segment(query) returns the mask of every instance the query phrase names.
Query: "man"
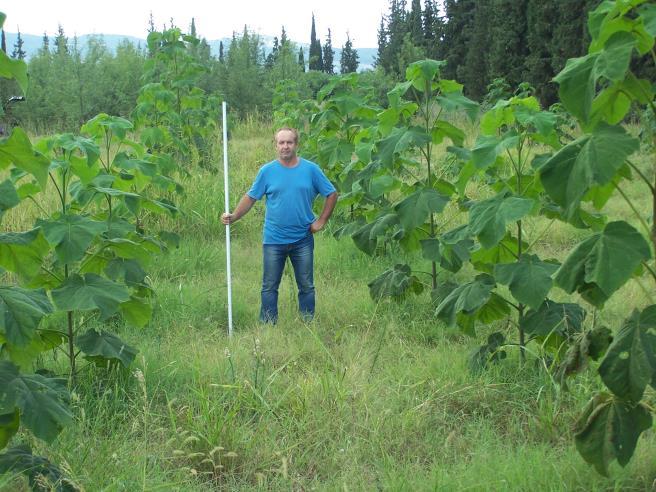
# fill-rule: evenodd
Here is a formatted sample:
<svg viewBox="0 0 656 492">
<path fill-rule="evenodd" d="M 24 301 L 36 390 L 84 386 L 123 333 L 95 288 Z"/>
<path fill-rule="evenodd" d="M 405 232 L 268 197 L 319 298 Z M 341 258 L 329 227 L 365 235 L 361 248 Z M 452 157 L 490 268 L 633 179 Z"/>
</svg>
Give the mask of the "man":
<svg viewBox="0 0 656 492">
<path fill-rule="evenodd" d="M 248 212 L 256 201 L 266 195 L 266 207 L 263 237 L 263 275 L 261 297 L 260 321 L 276 324 L 278 316 L 278 290 L 287 257 L 291 259 L 298 288 L 299 311 L 305 320 L 312 320 L 315 310 L 315 291 L 313 279 L 313 259 L 314 241 L 313 234 L 322 230 L 332 213 L 338 197 L 336 190 L 317 164 L 297 156 L 298 134 L 296 129 L 284 127 L 274 134 L 278 159 L 268 163 L 261 167 L 251 188 L 242 198 L 233 212 L 222 214 L 222 223 L 233 224 Z M 312 204 L 318 193 L 326 197 L 321 215 L 316 219 L 312 211 Z"/>
</svg>

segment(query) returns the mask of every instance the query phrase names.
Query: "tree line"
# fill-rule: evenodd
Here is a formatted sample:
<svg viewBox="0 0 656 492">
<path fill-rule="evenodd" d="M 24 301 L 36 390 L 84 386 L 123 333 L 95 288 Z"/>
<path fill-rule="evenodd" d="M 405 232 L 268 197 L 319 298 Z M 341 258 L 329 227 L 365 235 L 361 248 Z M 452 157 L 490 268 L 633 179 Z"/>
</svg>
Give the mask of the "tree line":
<svg viewBox="0 0 656 492">
<path fill-rule="evenodd" d="M 390 0 L 387 13 L 382 16 L 378 32 L 378 50 L 375 69 L 366 73 L 384 105 L 386 91 L 404 77 L 406 67 L 412 62 L 426 58 L 446 61 L 444 76 L 462 82 L 470 98 L 481 102 L 489 92 L 501 97 L 515 91 L 522 84 L 535 94 L 546 107 L 557 101 L 553 77 L 562 70 L 567 59 L 585 54 L 589 40 L 586 29 L 587 13 L 601 0 L 409 0 Z M 153 55 L 148 48 L 125 40 L 115 51 L 109 50 L 101 37 L 93 38 L 84 48 L 67 36 L 61 25 L 52 40 L 44 34 L 41 49 L 28 62 L 31 85 L 26 102 L 12 105 L 6 120 L 19 119 L 22 125 L 35 131 L 71 129 L 99 112 L 128 116 L 143 85 L 152 81 L 152 74 L 144 73 L 144 66 Z M 300 98 L 313 97 L 335 72 L 348 73 L 358 70 L 358 55 L 348 35 L 337 62 L 330 28 L 322 44 L 317 33 L 315 18 L 311 17 L 309 51 L 288 39 L 284 26 L 269 50 L 265 49 L 263 40 L 245 26 L 241 32 L 234 32 L 230 43 L 213 55 L 206 40 L 199 37 L 193 19 L 188 31 L 190 36 L 200 40 L 190 48 L 202 69 L 199 86 L 207 93 L 225 98 L 240 116 L 256 113 L 270 116 L 277 88 L 286 81 L 292 81 Z M 656 76 L 653 60 L 636 61 L 631 68 L 638 76 L 653 80 Z M 7 47 L 3 32 L 2 49 L 13 58 L 25 58 L 20 33 L 13 47 Z M 16 92 L 11 81 L 0 84 L 0 96 L 4 102 Z M 152 14 L 147 27 L 148 33 L 155 30 Z"/>
<path fill-rule="evenodd" d="M 511 92 L 523 82 L 529 82 L 544 105 L 549 106 L 557 100 L 557 87 L 552 81 L 553 77 L 563 69 L 567 59 L 585 55 L 590 40 L 586 29 L 589 12 L 599 4 L 601 0 L 445 0 L 439 3 L 435 0 L 412 0 L 408 11 L 406 0 L 390 0 L 388 12 L 381 19 L 378 35 L 377 65 L 386 72 L 401 77 L 409 63 L 425 58 L 448 61 L 443 76 L 463 82 L 467 96 L 480 101 L 488 93 L 490 84 L 501 85 Z M 653 61 L 632 67 L 638 76 L 654 80 L 656 73 Z"/>
<path fill-rule="evenodd" d="M 52 39 L 44 34 L 40 50 L 27 61 L 30 78 L 30 91 L 24 103 L 6 105 L 7 100 L 18 92 L 14 81 L 1 81 L 0 86 L 0 97 L 7 113 L 4 117 L 4 126 L 19 121 L 24 126 L 36 132 L 70 130 L 100 112 L 128 117 L 134 106 L 142 86 L 154 80 L 154 74 L 143 69 L 154 54 L 148 47 L 125 40 L 113 51 L 108 48 L 101 36 L 93 37 L 82 47 L 76 37 L 68 38 L 61 24 Z M 318 66 L 311 47 L 307 62 L 303 48 L 289 39 L 283 25 L 280 37 L 275 36 L 271 50 L 267 50 L 261 37 L 245 27 L 240 33 L 234 32 L 227 48 L 220 44 L 218 54 L 213 54 L 206 39 L 199 37 L 193 18 L 187 34 L 200 42 L 190 44 L 190 54 L 198 62 L 200 81 L 199 86 L 208 94 L 221 96 L 230 101 L 233 109 L 241 115 L 256 113 L 269 114 L 276 86 L 280 81 L 295 80 L 303 96 L 310 97 L 336 72 L 343 73 L 355 72 L 358 67 L 358 55 L 349 37 L 343 46 L 337 65 L 330 30 L 322 48 L 319 40 L 313 38 L 313 46 L 318 46 L 321 52 L 321 62 Z M 8 47 L 2 30 L 2 48 L 11 58 L 24 59 L 26 55 L 19 32 L 13 50 Z M 152 14 L 147 29 L 148 33 L 155 31 Z M 313 17 L 311 35 L 317 37 Z M 170 25 L 163 30 L 175 28 L 172 19 Z"/>
</svg>

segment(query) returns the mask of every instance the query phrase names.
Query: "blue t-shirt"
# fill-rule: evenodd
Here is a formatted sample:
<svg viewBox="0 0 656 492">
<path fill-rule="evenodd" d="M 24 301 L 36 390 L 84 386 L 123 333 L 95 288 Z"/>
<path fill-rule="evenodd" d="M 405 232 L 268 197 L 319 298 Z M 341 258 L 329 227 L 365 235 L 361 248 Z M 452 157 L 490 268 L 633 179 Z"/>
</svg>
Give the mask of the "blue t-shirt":
<svg viewBox="0 0 656 492">
<path fill-rule="evenodd" d="M 327 196 L 336 191 L 334 187 L 317 164 L 299 157 L 299 163 L 291 168 L 286 167 L 277 160 L 268 163 L 261 167 L 250 189 L 246 194 L 257 201 L 266 195 L 266 207 L 263 240 L 263 244 L 289 244 L 300 240 L 308 235 L 311 223 L 315 221 L 315 217 L 312 211 L 312 204 L 317 195 Z"/>
</svg>

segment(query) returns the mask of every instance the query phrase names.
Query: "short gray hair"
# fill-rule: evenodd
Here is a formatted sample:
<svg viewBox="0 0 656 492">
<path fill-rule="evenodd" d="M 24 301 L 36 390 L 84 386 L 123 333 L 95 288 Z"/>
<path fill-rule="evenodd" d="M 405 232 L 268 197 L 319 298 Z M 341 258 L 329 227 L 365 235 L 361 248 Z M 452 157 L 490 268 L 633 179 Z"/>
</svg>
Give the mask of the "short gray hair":
<svg viewBox="0 0 656 492">
<path fill-rule="evenodd" d="M 278 142 L 277 141 L 277 138 L 278 134 L 282 131 L 288 131 L 292 133 L 294 137 L 295 143 L 298 144 L 299 138 L 299 133 L 297 129 L 290 127 L 281 127 L 275 132 L 274 137 L 274 141 Z"/>
</svg>

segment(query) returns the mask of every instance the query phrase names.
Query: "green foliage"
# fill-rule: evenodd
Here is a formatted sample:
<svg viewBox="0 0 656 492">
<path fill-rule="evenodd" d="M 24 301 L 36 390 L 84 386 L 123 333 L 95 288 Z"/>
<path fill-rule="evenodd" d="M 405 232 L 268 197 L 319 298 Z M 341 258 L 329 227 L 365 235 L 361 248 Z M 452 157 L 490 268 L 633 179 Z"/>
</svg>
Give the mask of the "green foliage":
<svg viewBox="0 0 656 492">
<path fill-rule="evenodd" d="M 134 359 L 138 351 L 134 348 L 128 345 L 115 335 L 109 332 L 103 330 L 99 332 L 93 329 L 79 336 L 77 342 L 81 350 L 87 359 L 101 366 L 106 366 L 107 364 L 120 362 L 126 368 L 130 366 Z"/>
<path fill-rule="evenodd" d="M 576 446 L 579 452 L 586 461 L 591 464 L 603 475 L 607 476 L 610 463 L 616 459 L 620 465 L 625 466 L 630 460 L 634 452 L 640 434 L 652 426 L 652 417 L 650 411 L 642 404 L 634 405 L 616 399 L 605 393 L 600 393 L 593 398 L 584 410 L 577 424 L 578 429 L 575 435 Z"/>
<path fill-rule="evenodd" d="M 641 233 L 625 222 L 620 221 L 608 223 L 602 232 L 593 235 L 579 244 L 571 253 L 556 274 L 555 281 L 566 291 L 570 293 L 576 290 L 588 301 L 596 306 L 600 306 L 620 287 L 631 278 L 638 267 L 641 263 L 651 258 L 651 253 L 649 245 Z"/>
</svg>

